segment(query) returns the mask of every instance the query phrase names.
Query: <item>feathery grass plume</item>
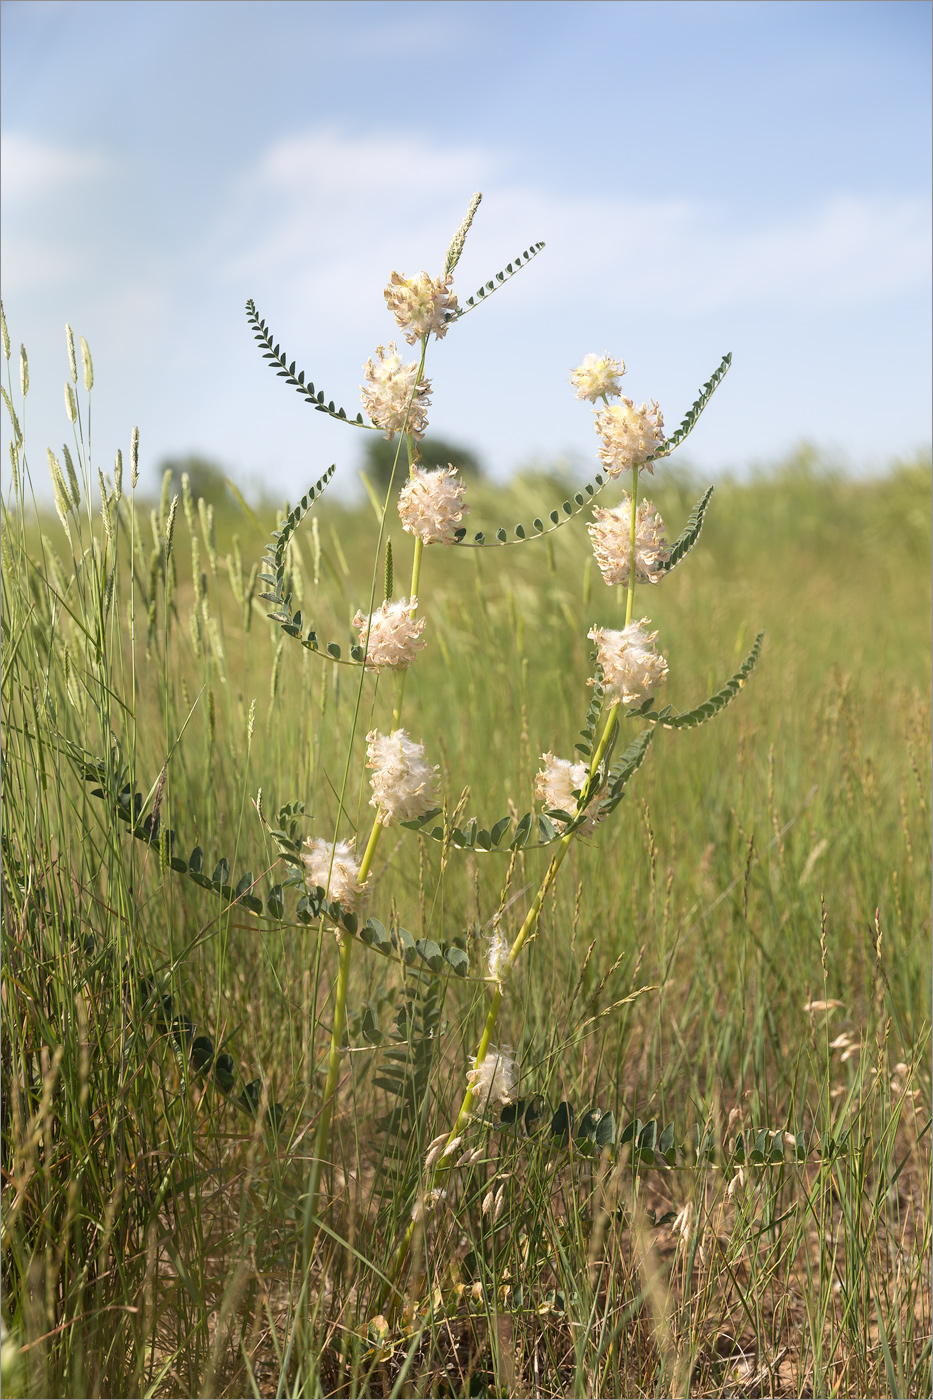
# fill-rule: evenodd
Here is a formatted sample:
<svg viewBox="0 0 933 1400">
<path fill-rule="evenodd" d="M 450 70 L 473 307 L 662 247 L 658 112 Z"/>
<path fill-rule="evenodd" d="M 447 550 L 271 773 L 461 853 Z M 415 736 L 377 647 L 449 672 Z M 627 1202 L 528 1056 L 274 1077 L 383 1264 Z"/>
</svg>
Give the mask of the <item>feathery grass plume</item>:
<svg viewBox="0 0 933 1400">
<path fill-rule="evenodd" d="M 301 853 L 310 886 L 324 888 L 327 899 L 339 902 L 344 910 L 351 911 L 356 909 L 359 897 L 365 887 L 359 883 L 360 863 L 354 853 L 354 842 L 350 840 L 331 843 L 321 838 L 308 838 L 305 843 L 307 850 Z"/>
<path fill-rule="evenodd" d="M 115 453 L 114 474 L 115 497 L 118 502 L 122 497 L 123 465 L 123 461 L 122 450 L 118 448 Z"/>
<path fill-rule="evenodd" d="M 631 553 L 631 496 L 627 495 L 617 507 L 605 509 L 593 506 L 595 521 L 586 527 L 593 542 L 593 553 L 607 585 L 628 584 Z M 662 519 L 651 501 L 641 500 L 636 507 L 635 530 L 635 578 L 638 583 L 657 584 L 665 573 L 663 566 L 669 557 Z"/>
<path fill-rule="evenodd" d="M 53 494 L 57 513 L 70 542 L 71 536 L 67 517 L 72 507 L 72 503 L 60 464 L 51 449 L 47 447 L 47 457 L 53 488 Z"/>
<path fill-rule="evenodd" d="M 78 478 L 74 463 L 69 448 L 67 444 L 63 444 L 63 450 L 68 478 L 71 497 L 76 509 L 79 507 L 81 499 Z"/>
<path fill-rule="evenodd" d="M 423 439 L 427 426 L 427 410 L 430 405 L 431 384 L 428 379 L 418 377 L 418 362 L 402 363 L 395 342 L 389 342 L 387 347 L 377 346 L 375 362 L 371 357 L 364 365 L 365 384 L 360 386 L 363 406 L 374 425 L 384 430 L 386 439 L 390 440 L 397 432 L 408 431 L 417 440 Z"/>
<path fill-rule="evenodd" d="M 64 385 L 64 393 L 66 414 L 72 426 L 77 421 L 77 406 L 75 397 L 73 387 L 67 380 Z"/>
<path fill-rule="evenodd" d="M 109 496 L 106 483 L 102 472 L 98 467 L 98 480 L 101 499 L 101 514 L 108 541 L 113 544 L 114 532 L 111 510 L 111 500 Z"/>
<path fill-rule="evenodd" d="M 87 392 L 92 391 L 94 380 L 94 374 L 91 353 L 86 339 L 82 335 L 80 342 L 84 385 Z"/>
<path fill-rule="evenodd" d="M 172 498 L 168 513 L 165 531 L 165 558 L 167 562 L 172 553 L 175 522 L 179 497 L 177 492 Z"/>
<path fill-rule="evenodd" d="M 139 455 L 139 431 L 138 427 L 134 427 L 131 436 L 131 486 L 134 491 L 138 483 L 139 473 L 138 461 Z"/>
<path fill-rule="evenodd" d="M 607 355 L 601 357 L 589 352 L 578 367 L 571 371 L 570 376 L 577 398 L 594 402 L 600 398 L 606 399 L 620 396 L 621 392 L 618 381 L 626 374 L 625 364 Z"/>
<path fill-rule="evenodd" d="M 401 728 L 389 734 L 382 734 L 374 729 L 367 736 L 367 766 L 374 770 L 370 782 L 373 794 L 369 804 L 378 809 L 384 827 L 400 821 L 414 821 L 436 807 L 436 789 L 439 770 L 426 762 L 424 744 L 415 743 Z"/>
<path fill-rule="evenodd" d="M 465 486 L 453 466 L 431 470 L 415 465 L 411 469 L 410 478 L 399 495 L 398 509 L 404 529 L 426 543 L 441 542 L 449 546 L 463 517 L 470 511 L 463 499 Z"/>
<path fill-rule="evenodd" d="M 541 761 L 545 766 L 535 777 L 535 796 L 544 802 L 546 807 L 574 814 L 578 798 L 573 794 L 582 790 L 586 782 L 589 770 L 585 762 L 575 762 L 559 758 L 549 752 L 541 755 Z M 592 836 L 600 820 L 598 813 L 592 811 L 580 829 L 581 835 Z"/>
<path fill-rule="evenodd" d="M 20 350 L 20 386 L 23 399 L 28 395 L 29 387 L 29 370 L 27 353 L 24 344 L 21 343 Z"/>
<path fill-rule="evenodd" d="M 611 405 L 595 412 L 595 426 L 602 443 L 597 455 L 611 478 L 635 466 L 644 467 L 653 474 L 653 464 L 647 459 L 659 451 L 664 442 L 663 419 L 656 401 L 636 407 L 631 399 L 622 398 L 620 403 Z"/>
<path fill-rule="evenodd" d="M 470 1069 L 467 1075 L 467 1085 L 474 1098 L 482 1105 L 483 1110 L 491 1103 L 509 1104 L 514 1101 L 517 1078 L 517 1063 L 509 1047 L 498 1048 L 490 1046 L 482 1061 Z"/>
<path fill-rule="evenodd" d="M 77 385 L 77 365 L 74 335 L 70 324 L 66 323 L 66 344 L 69 362 L 69 368 L 73 385 Z"/>
<path fill-rule="evenodd" d="M 0 301 L 0 339 L 2 339 L 2 346 L 5 359 L 9 362 L 11 357 L 11 343 L 6 319 L 2 301 Z"/>
<path fill-rule="evenodd" d="M 384 668 L 404 670 L 412 663 L 418 651 L 427 644 L 420 638 L 427 621 L 423 618 L 415 619 L 414 612 L 417 607 L 417 596 L 409 601 L 403 598 L 397 602 L 386 601 L 369 617 L 358 610 L 351 624 L 358 632 L 361 645 L 367 646 L 366 666 L 375 669 Z"/>
<path fill-rule="evenodd" d="M 597 663 L 602 667 L 606 700 L 609 705 L 633 704 L 647 697 L 651 690 L 666 679 L 668 672 L 668 662 L 656 650 L 654 644 L 658 632 L 647 634 L 648 619 L 644 618 L 620 630 L 606 629 L 594 626 L 587 635 L 598 645 Z M 587 684 L 592 686 L 595 682 L 591 677 Z"/>
<path fill-rule="evenodd" d="M 446 254 L 444 265 L 444 274 L 445 278 L 449 277 L 453 272 L 461 256 L 466 239 L 474 217 L 482 198 L 482 192 L 475 192 L 471 198 L 467 213 L 457 229 Z"/>
<path fill-rule="evenodd" d="M 384 600 L 387 601 L 391 599 L 394 588 L 394 567 L 391 537 L 387 535 L 384 560 Z"/>
<path fill-rule="evenodd" d="M 457 296 L 449 290 L 452 280 L 449 276 L 434 279 L 424 270 L 412 278 L 407 278 L 393 270 L 384 293 L 388 308 L 393 314 L 408 343 L 412 345 L 434 333 L 437 339 L 442 339 L 447 333 L 448 325 L 445 318 L 458 309 Z"/>
</svg>

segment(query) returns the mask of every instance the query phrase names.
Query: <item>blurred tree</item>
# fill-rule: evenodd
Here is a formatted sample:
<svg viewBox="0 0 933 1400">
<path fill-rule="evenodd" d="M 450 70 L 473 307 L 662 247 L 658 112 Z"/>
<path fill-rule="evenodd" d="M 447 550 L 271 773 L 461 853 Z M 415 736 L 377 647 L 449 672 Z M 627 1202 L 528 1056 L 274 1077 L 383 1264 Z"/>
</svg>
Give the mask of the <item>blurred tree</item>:
<svg viewBox="0 0 933 1400">
<path fill-rule="evenodd" d="M 466 478 L 477 479 L 483 475 L 482 463 L 474 452 L 436 437 L 425 437 L 418 446 L 422 466 L 429 469 L 451 465 Z M 362 467 L 376 491 L 383 494 L 387 491 L 399 443 L 397 438 L 389 442 L 383 435 L 367 434 Z M 399 490 L 407 478 L 407 453 L 403 442 L 399 454 L 399 465 L 394 484 Z"/>
<path fill-rule="evenodd" d="M 227 503 L 229 498 L 225 471 L 219 464 L 195 454 L 183 457 L 162 459 L 159 469 L 160 481 L 167 470 L 172 472 L 172 492 L 180 493 L 182 476 L 186 473 L 189 477 L 191 493 L 195 501 L 202 496 L 208 504 L 219 506 Z"/>
</svg>

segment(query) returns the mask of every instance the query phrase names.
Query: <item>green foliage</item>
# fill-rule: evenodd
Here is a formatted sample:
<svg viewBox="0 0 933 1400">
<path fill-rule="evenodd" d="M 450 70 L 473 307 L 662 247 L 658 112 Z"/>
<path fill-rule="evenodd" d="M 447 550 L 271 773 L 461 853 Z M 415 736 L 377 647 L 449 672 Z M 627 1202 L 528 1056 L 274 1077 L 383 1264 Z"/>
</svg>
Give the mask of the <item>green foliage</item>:
<svg viewBox="0 0 933 1400">
<path fill-rule="evenodd" d="M 187 474 L 191 496 L 196 503 L 202 497 L 209 505 L 222 506 L 229 502 L 230 496 L 224 468 L 215 461 L 195 454 L 190 455 L 163 459 L 158 468 L 160 479 L 169 478 L 169 491 L 173 494 L 182 494 L 182 478 Z"/>
<path fill-rule="evenodd" d="M 387 440 L 384 435 L 366 439 L 363 460 L 363 469 L 382 500 L 388 491 L 397 457 L 399 464 L 395 471 L 394 484 L 399 490 L 407 478 L 407 457 L 404 444 L 399 445 L 399 439 Z M 467 480 L 476 480 L 484 475 L 482 463 L 475 453 L 467 447 L 449 442 L 439 437 L 427 436 L 417 444 L 417 459 L 425 469 L 452 466 Z"/>
<path fill-rule="evenodd" d="M 373 431 L 378 431 L 364 421 L 359 412 L 354 419 L 349 417 L 344 409 L 336 407 L 333 400 L 325 402 L 324 390 L 317 390 L 309 379 L 306 384 L 304 371 L 296 372 L 295 362 L 288 363 L 286 356 L 278 344 L 273 342 L 273 337 L 266 323 L 258 315 L 254 303 L 251 298 L 246 304 L 247 318 L 257 341 L 263 348 L 263 358 L 269 361 L 279 377 L 301 394 L 305 401 L 317 410 L 341 421 Z"/>
<path fill-rule="evenodd" d="M 497 272 L 494 277 L 485 283 L 455 312 L 447 314 L 445 318 L 448 322 L 459 320 L 463 316 L 483 303 L 491 294 L 502 286 L 531 261 L 546 245 L 542 242 L 537 242 L 520 254 L 501 271 Z"/>
</svg>

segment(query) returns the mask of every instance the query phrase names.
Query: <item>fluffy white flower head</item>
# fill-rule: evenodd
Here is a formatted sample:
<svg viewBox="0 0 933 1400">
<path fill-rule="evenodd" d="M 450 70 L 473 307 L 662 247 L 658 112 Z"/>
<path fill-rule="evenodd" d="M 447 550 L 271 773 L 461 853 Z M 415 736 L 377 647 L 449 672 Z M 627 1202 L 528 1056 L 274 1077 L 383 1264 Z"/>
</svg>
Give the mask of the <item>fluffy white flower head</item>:
<svg viewBox="0 0 933 1400">
<path fill-rule="evenodd" d="M 410 431 L 417 440 L 423 438 L 427 425 L 427 409 L 430 404 L 431 383 L 423 377 L 416 385 L 418 367 L 417 363 L 403 364 L 393 341 L 387 347 L 377 346 L 376 359 L 369 359 L 364 366 L 365 384 L 360 386 L 363 406 L 372 423 L 385 430 L 386 439 L 391 439 L 396 432 Z"/>
<path fill-rule="evenodd" d="M 618 361 L 608 355 L 600 357 L 591 353 L 585 356 L 581 364 L 571 372 L 570 376 L 576 395 L 579 399 L 593 402 L 602 397 L 609 398 L 618 397 L 620 393 L 618 381 L 625 373 L 625 362 Z"/>
<path fill-rule="evenodd" d="M 654 648 L 657 632 L 647 633 L 648 619 L 641 619 L 620 630 L 593 627 L 587 635 L 598 645 L 598 664 L 602 667 L 606 697 L 610 704 L 634 704 L 646 698 L 653 688 L 665 680 L 668 672 L 668 663 Z"/>
<path fill-rule="evenodd" d="M 469 1070 L 467 1077 L 468 1087 L 479 1104 L 484 1108 L 490 1103 L 510 1104 L 514 1100 L 517 1075 L 517 1064 L 509 1049 L 490 1046 L 482 1062 Z"/>
<path fill-rule="evenodd" d="M 627 497 L 617 506 L 610 509 L 594 508 L 595 520 L 587 528 L 593 542 L 594 555 L 607 585 L 628 583 L 631 552 L 631 497 Z M 636 582 L 656 584 L 663 576 L 664 570 L 658 567 L 668 559 L 663 521 L 650 501 L 643 500 L 636 507 L 635 564 Z"/>
<path fill-rule="evenodd" d="M 585 763 L 561 759 L 548 752 L 540 756 L 544 768 L 536 775 L 535 794 L 549 808 L 554 808 L 573 814 L 578 800 L 573 794 L 574 790 L 581 791 L 589 773 Z M 592 834 L 599 822 L 599 816 L 593 811 L 580 829 L 582 835 L 588 836 Z"/>
<path fill-rule="evenodd" d="M 383 825 L 388 826 L 400 821 L 414 821 L 436 807 L 436 788 L 438 769 L 425 762 L 425 745 L 414 742 L 401 728 L 389 734 L 381 734 L 374 729 L 367 736 L 367 765 L 374 770 L 370 782 L 373 792 L 370 804 L 380 810 Z"/>
<path fill-rule="evenodd" d="M 433 332 L 438 340 L 443 338 L 449 328 L 444 316 L 458 310 L 457 295 L 449 291 L 453 278 L 434 278 L 424 271 L 411 278 L 406 278 L 394 270 L 384 294 L 388 308 L 393 314 L 408 343 L 412 345 Z"/>
<path fill-rule="evenodd" d="M 388 668 L 399 670 L 407 668 L 415 658 L 416 653 L 427 644 L 420 638 L 425 626 L 425 618 L 415 619 L 413 615 L 418 599 L 412 598 L 410 604 L 405 598 L 395 602 L 386 600 L 370 617 L 357 611 L 352 624 L 358 631 L 361 645 L 366 645 L 367 631 L 369 636 L 366 666 L 373 669 Z"/>
<path fill-rule="evenodd" d="M 457 527 L 470 508 L 463 500 L 465 487 L 453 466 L 429 470 L 416 465 L 411 468 L 410 478 L 400 493 L 398 508 L 404 529 L 426 543 L 441 542 L 448 546 L 453 540 Z"/>
<path fill-rule="evenodd" d="M 353 841 L 340 841 L 334 845 L 320 838 L 306 840 L 306 849 L 302 857 L 307 870 L 307 877 L 311 885 L 323 887 L 330 901 L 339 901 L 344 910 L 354 910 L 362 888 L 358 881 L 360 865 L 354 854 Z"/>
<path fill-rule="evenodd" d="M 643 466 L 653 474 L 653 464 L 646 459 L 659 450 L 664 442 L 663 419 L 657 403 L 643 404 L 637 409 L 631 399 L 622 398 L 620 403 L 611 405 L 595 413 L 595 425 L 602 442 L 597 455 L 611 478 L 634 466 Z"/>
</svg>

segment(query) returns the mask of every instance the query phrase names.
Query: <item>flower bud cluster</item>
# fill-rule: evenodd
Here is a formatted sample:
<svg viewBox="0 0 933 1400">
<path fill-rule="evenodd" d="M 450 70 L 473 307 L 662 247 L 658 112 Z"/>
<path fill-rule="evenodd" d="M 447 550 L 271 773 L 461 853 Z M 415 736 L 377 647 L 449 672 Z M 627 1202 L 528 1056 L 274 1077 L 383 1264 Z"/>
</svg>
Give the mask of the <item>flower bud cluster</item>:
<svg viewBox="0 0 933 1400">
<path fill-rule="evenodd" d="M 546 807 L 561 810 L 573 815 L 578 802 L 573 792 L 581 792 L 588 777 L 588 769 L 586 763 L 561 759 L 548 752 L 540 756 L 544 767 L 537 775 L 535 782 L 535 796 L 542 800 Z M 600 819 L 596 812 L 591 812 L 580 829 L 581 835 L 588 836 L 593 834 Z"/>
<path fill-rule="evenodd" d="M 427 409 L 430 404 L 431 383 L 427 378 L 418 379 L 418 366 L 416 362 L 403 364 L 393 341 L 387 347 L 377 346 L 375 359 L 369 359 L 364 366 L 365 384 L 360 386 L 363 406 L 373 424 L 384 429 L 386 438 L 391 439 L 396 432 L 409 431 L 417 441 L 423 438 L 427 427 Z"/>
<path fill-rule="evenodd" d="M 620 403 L 611 405 L 595 413 L 595 425 L 602 444 L 598 450 L 598 456 L 612 479 L 633 466 L 644 467 L 653 474 L 653 464 L 647 459 L 660 450 L 664 442 L 663 419 L 657 401 L 636 408 L 631 399 L 622 398 Z"/>
<path fill-rule="evenodd" d="M 302 856 L 310 885 L 325 888 L 327 899 L 339 902 L 344 910 L 354 910 L 363 887 L 359 883 L 360 862 L 355 858 L 353 841 L 340 841 L 332 845 L 319 837 L 305 841 L 307 849 Z"/>
<path fill-rule="evenodd" d="M 631 497 L 627 496 L 618 506 L 608 509 L 593 507 L 595 521 L 587 527 L 593 543 L 594 555 L 607 585 L 628 583 L 631 557 Z M 637 504 L 635 526 L 635 577 L 637 582 L 657 584 L 665 572 L 661 567 L 669 558 L 664 530 L 664 522 L 650 501 L 644 500 Z"/>
<path fill-rule="evenodd" d="M 593 627 L 587 635 L 598 645 L 597 661 L 602 669 L 606 696 L 609 703 L 635 704 L 647 698 L 653 688 L 665 681 L 668 671 L 668 663 L 654 648 L 657 632 L 647 633 L 648 619 L 642 619 L 618 630 Z"/>
<path fill-rule="evenodd" d="M 398 508 L 404 529 L 426 543 L 441 542 L 448 546 L 454 539 L 456 530 L 469 508 L 463 499 L 465 486 L 452 466 L 430 470 L 414 465 L 411 470 L 410 478 L 400 493 Z"/>
<path fill-rule="evenodd" d="M 427 644 L 420 638 L 426 623 L 425 618 L 416 619 L 413 614 L 417 606 L 417 598 L 413 597 L 409 603 L 405 598 L 395 602 L 387 600 L 369 617 L 358 610 L 351 625 L 358 630 L 360 644 L 367 647 L 366 666 L 372 669 L 386 668 L 403 671 L 412 663 L 418 651 Z"/>
<path fill-rule="evenodd" d="M 384 294 L 388 308 L 393 314 L 408 343 L 413 345 L 433 332 L 438 340 L 446 335 L 448 323 L 445 318 L 458 310 L 457 296 L 449 290 L 453 281 L 452 277 L 434 278 L 424 271 L 411 278 L 406 278 L 394 270 Z"/>
<path fill-rule="evenodd" d="M 594 402 L 601 397 L 606 399 L 620 396 L 618 381 L 626 373 L 624 362 L 618 361 L 607 355 L 601 357 L 591 353 L 585 356 L 581 364 L 570 373 L 577 398 Z"/>
<path fill-rule="evenodd" d="M 425 745 L 414 742 L 401 728 L 389 734 L 382 734 L 374 729 L 367 736 L 367 766 L 374 770 L 370 782 L 373 793 L 370 804 L 378 809 L 384 826 L 403 821 L 414 821 L 435 807 L 438 769 L 425 762 Z"/>
<path fill-rule="evenodd" d="M 492 1102 L 510 1104 L 514 1101 L 517 1076 L 517 1063 L 507 1046 L 500 1049 L 490 1046 L 483 1060 L 469 1070 L 467 1077 L 467 1084 L 474 1097 L 483 1108 Z"/>
</svg>

